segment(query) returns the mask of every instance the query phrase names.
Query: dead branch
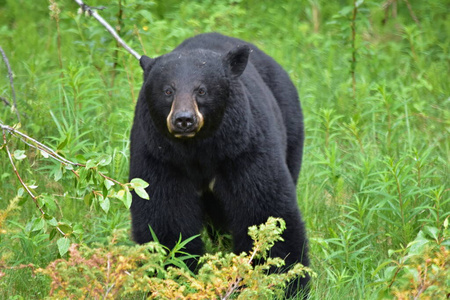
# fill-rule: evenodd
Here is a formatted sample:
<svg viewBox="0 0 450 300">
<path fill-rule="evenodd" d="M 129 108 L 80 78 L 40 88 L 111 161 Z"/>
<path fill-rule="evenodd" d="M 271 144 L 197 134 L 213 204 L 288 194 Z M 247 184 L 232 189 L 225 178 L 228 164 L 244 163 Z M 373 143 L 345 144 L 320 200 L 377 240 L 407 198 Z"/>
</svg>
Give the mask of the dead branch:
<svg viewBox="0 0 450 300">
<path fill-rule="evenodd" d="M 64 165 L 68 166 L 69 165 L 79 167 L 86 167 L 86 165 L 70 161 L 60 155 L 52 149 L 27 135 L 12 127 L 4 124 L 0 120 L 0 128 L 4 131 L 9 131 L 12 135 L 19 136 L 22 141 L 29 146 L 47 154 L 50 157 Z M 121 186 L 125 186 L 126 185 L 106 175 L 99 171 L 96 172 L 104 178 L 109 180 Z M 79 175 L 74 170 L 70 170 L 78 177 Z"/>
<path fill-rule="evenodd" d="M 137 59 L 139 60 L 142 56 L 139 54 L 126 44 L 120 37 L 110 24 L 105 20 L 95 11 L 95 7 L 91 7 L 86 4 L 81 0 L 74 0 L 81 8 L 83 12 L 87 12 L 90 16 L 92 16 L 98 21 L 110 32 L 120 45 L 124 48 Z"/>
<path fill-rule="evenodd" d="M 43 209 L 39 205 L 37 198 L 32 192 L 28 186 L 23 180 L 20 175 L 17 169 L 13 160 L 12 155 L 10 151 L 7 143 L 6 134 L 6 130 L 2 127 L 3 142 L 3 146 L 4 146 L 8 156 L 10 162 L 14 172 L 16 175 L 19 181 L 31 198 L 40 212 L 42 217 L 44 217 L 45 213 Z M 59 227 L 55 228 L 64 236 L 66 235 L 65 234 Z M 1 123 L 0 124 L 0 125 L 4 126 Z"/>
<path fill-rule="evenodd" d="M 41 213 L 43 215 L 45 215 L 45 213 L 38 203 L 37 198 L 31 191 L 27 185 L 26 185 L 18 172 L 18 171 L 15 165 L 7 143 L 6 135 L 6 131 L 2 128 L 3 138 L 3 146 L 4 146 L 11 164 L 16 175 L 21 184 L 30 196 Z"/>
<path fill-rule="evenodd" d="M 0 45 L 0 51 L 3 57 L 3 59 L 8 71 L 8 76 L 10 81 L 11 91 L 13 102 L 13 107 L 18 119 L 19 124 L 20 122 L 20 115 L 17 108 L 16 96 L 14 86 L 13 78 L 13 74 L 10 66 L 9 61 L 4 51 Z M 6 99 L 1 99 L 6 103 L 7 103 Z"/>
</svg>

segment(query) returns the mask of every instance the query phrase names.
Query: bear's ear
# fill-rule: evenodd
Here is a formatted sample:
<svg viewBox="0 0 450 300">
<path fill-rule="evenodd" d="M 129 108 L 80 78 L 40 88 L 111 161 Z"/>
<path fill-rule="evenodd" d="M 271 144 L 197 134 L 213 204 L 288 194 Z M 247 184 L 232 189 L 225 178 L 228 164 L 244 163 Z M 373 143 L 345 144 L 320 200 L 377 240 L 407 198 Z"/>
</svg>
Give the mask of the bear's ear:
<svg viewBox="0 0 450 300">
<path fill-rule="evenodd" d="M 140 63 L 141 68 L 145 71 L 149 71 L 149 69 L 153 63 L 154 61 L 154 59 L 152 59 L 149 57 L 145 55 L 142 55 L 139 61 Z"/>
<path fill-rule="evenodd" d="M 223 61 L 225 68 L 229 69 L 230 72 L 233 77 L 237 77 L 241 75 L 245 69 L 247 65 L 250 52 L 250 48 L 246 45 L 238 45 L 238 46 L 229 51 L 224 57 Z"/>
<path fill-rule="evenodd" d="M 143 78 L 144 82 L 145 82 L 155 61 L 155 59 L 153 59 L 147 56 L 143 55 L 142 55 L 139 61 L 140 63 L 140 65 L 143 70 Z"/>
</svg>

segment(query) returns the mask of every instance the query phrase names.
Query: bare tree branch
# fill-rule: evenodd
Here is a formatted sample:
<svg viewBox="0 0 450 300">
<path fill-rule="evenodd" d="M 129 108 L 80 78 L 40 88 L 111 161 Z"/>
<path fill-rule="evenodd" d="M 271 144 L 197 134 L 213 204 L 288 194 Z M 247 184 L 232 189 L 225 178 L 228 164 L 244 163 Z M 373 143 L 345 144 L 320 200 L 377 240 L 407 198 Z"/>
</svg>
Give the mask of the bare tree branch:
<svg viewBox="0 0 450 300">
<path fill-rule="evenodd" d="M 34 148 L 45 152 L 51 156 L 56 160 L 66 165 L 81 166 L 81 165 L 70 161 L 64 158 L 58 154 L 50 148 L 34 139 L 23 133 L 14 128 L 4 124 L 0 123 L 0 127 L 4 130 L 6 130 L 13 134 L 16 134 L 22 137 L 22 141 L 26 143 L 28 145 Z M 26 141 L 30 141 L 32 143 L 30 143 Z"/>
<path fill-rule="evenodd" d="M 96 12 L 94 7 L 91 7 L 86 4 L 81 0 L 73 0 L 80 6 L 83 11 L 87 12 L 103 25 L 113 36 L 123 48 L 124 48 L 137 59 L 139 60 L 142 56 L 139 54 L 126 44 L 120 37 L 110 24 L 105 20 Z"/>
<path fill-rule="evenodd" d="M 17 169 L 12 158 L 7 142 L 5 130 L 2 127 L 3 139 L 3 145 L 5 148 L 9 159 L 15 173 L 21 184 L 30 196 L 41 213 L 43 216 L 45 213 L 38 203 L 37 198 L 31 191 L 27 185 L 24 182 L 19 174 Z"/>
<path fill-rule="evenodd" d="M 5 125 L 0 121 L 0 127 L 3 131 L 7 131 L 14 135 L 14 134 L 19 136 L 23 142 L 31 147 L 44 152 L 57 161 L 64 165 L 70 165 L 78 167 L 87 167 L 84 164 L 76 163 L 66 159 L 47 146 L 34 139 L 12 127 Z M 126 185 L 108 176 L 99 171 L 96 172 L 104 178 L 109 180 L 121 186 L 125 186 Z M 70 170 L 78 177 L 79 175 L 74 170 Z"/>
<path fill-rule="evenodd" d="M 44 157 L 49 157 L 66 166 L 72 166 L 86 168 L 86 165 L 70 161 L 58 154 L 57 152 L 36 140 L 12 127 L 5 124 L 0 119 L 0 128 L 2 132 L 3 143 L 0 143 L 0 149 L 4 148 L 8 156 L 11 166 L 19 181 L 25 190 L 32 199 L 42 216 L 45 216 L 45 212 L 41 206 L 39 205 L 38 198 L 32 191 L 30 187 L 25 183 L 19 173 L 8 145 L 7 132 L 16 138 L 18 138 L 23 142 L 29 146 L 40 151 Z M 96 19 L 111 33 L 121 46 L 125 48 L 130 53 L 139 60 L 141 56 L 124 42 L 110 25 L 99 15 L 94 11 L 95 7 L 90 7 L 81 0 L 74 0 L 80 5 L 82 10 L 88 13 Z M 0 97 L 0 101 L 4 102 L 8 107 L 12 105 L 20 124 L 20 115 L 17 109 L 15 89 L 14 90 L 13 76 L 9 61 L 3 49 L 0 46 L 0 52 L 2 53 L 3 59 L 7 68 L 11 87 L 13 104 L 4 97 Z M 97 169 L 97 167 L 93 167 L 97 174 L 108 180 L 125 188 L 128 190 L 128 185 L 120 182 L 104 174 Z M 73 173 L 78 177 L 80 177 L 76 170 L 70 168 L 72 173 Z M 64 236 L 67 235 L 58 227 L 55 228 Z M 93 191 L 94 195 L 97 191 Z"/>
<path fill-rule="evenodd" d="M 19 124 L 20 122 L 20 115 L 17 108 L 16 97 L 14 86 L 13 78 L 13 74 L 10 66 L 9 61 L 4 51 L 0 45 L 0 51 L 3 57 L 3 59 L 8 71 L 8 74 L 10 82 L 14 110 L 17 116 L 18 120 Z M 6 103 L 6 102 L 3 98 L 2 100 Z"/>
<path fill-rule="evenodd" d="M 21 184 L 32 199 L 38 209 L 43 217 L 44 217 L 45 213 L 43 209 L 39 205 L 37 198 L 33 193 L 28 186 L 23 180 L 20 175 L 14 163 L 11 152 L 10 151 L 7 143 L 6 134 L 6 130 L 2 127 L 3 142 L 3 146 L 4 146 L 8 156 L 9 160 L 16 175 Z M 58 230 L 63 236 L 67 235 L 57 226 L 56 225 L 56 230 Z"/>
</svg>

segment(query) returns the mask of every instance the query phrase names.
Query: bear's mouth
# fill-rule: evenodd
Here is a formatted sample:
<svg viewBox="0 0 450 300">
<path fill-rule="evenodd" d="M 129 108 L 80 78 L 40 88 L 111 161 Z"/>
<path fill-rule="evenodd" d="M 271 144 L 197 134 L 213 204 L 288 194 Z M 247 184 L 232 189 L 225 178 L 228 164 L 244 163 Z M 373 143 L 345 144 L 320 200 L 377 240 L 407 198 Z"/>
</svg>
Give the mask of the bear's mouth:
<svg viewBox="0 0 450 300">
<path fill-rule="evenodd" d="M 169 123 L 167 124 L 168 130 L 171 135 L 176 138 L 182 139 L 186 139 L 193 138 L 199 132 L 202 127 L 203 123 L 201 122 L 195 121 L 194 123 L 189 125 L 190 126 L 177 126 L 176 123 Z"/>
<path fill-rule="evenodd" d="M 182 139 L 186 139 L 193 138 L 196 134 L 197 133 L 195 130 L 194 132 L 190 132 L 176 133 L 172 133 L 172 135 L 176 138 Z"/>
</svg>

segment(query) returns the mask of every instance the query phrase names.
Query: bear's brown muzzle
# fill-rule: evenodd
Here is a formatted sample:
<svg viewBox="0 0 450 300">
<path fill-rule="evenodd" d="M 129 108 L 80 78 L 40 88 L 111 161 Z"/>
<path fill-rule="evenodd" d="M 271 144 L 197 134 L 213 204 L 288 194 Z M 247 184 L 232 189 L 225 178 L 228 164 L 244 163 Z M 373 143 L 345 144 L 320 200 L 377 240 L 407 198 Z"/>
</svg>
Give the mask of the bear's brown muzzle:
<svg viewBox="0 0 450 300">
<path fill-rule="evenodd" d="M 175 97 L 171 107 L 171 110 L 167 118 L 167 126 L 168 130 L 174 137 L 179 138 L 191 138 L 195 136 L 198 131 L 202 128 L 204 123 L 204 119 L 198 108 L 197 102 L 193 96 L 184 94 L 185 95 L 179 95 Z"/>
</svg>

